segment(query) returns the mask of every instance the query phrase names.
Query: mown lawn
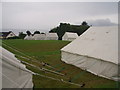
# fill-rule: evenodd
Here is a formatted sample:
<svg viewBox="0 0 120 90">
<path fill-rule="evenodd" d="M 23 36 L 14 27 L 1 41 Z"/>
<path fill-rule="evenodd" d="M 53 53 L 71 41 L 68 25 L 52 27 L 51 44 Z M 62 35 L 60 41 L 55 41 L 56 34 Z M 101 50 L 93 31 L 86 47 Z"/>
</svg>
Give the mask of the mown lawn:
<svg viewBox="0 0 120 90">
<path fill-rule="evenodd" d="M 3 40 L 2 43 L 3 43 L 2 46 L 15 54 L 18 59 L 25 61 L 36 66 L 40 68 L 44 68 L 58 72 L 65 75 L 60 75 L 47 71 L 41 71 L 37 68 L 30 66 L 26 64 L 27 68 L 33 71 L 34 72 L 38 73 L 45 76 L 53 77 L 60 80 L 63 79 L 63 80 L 68 82 L 68 83 L 67 83 L 60 81 L 53 80 L 48 78 L 39 76 L 37 75 L 33 75 L 34 88 L 80 88 L 80 86 L 74 85 L 69 83 L 69 80 L 74 83 L 80 84 L 80 85 L 84 83 L 85 84 L 84 88 L 116 88 L 117 86 L 117 82 L 103 78 L 99 77 L 85 71 L 81 70 L 81 69 L 76 67 L 72 65 L 69 65 L 61 61 L 60 58 L 61 58 L 60 49 L 69 43 L 71 42 L 66 41 L 48 40 Z M 40 63 L 47 63 L 47 65 L 44 65 Z M 27 59 L 25 58 L 20 57 L 20 56 L 27 57 Z M 19 50 L 17 51 L 14 50 Z"/>
</svg>

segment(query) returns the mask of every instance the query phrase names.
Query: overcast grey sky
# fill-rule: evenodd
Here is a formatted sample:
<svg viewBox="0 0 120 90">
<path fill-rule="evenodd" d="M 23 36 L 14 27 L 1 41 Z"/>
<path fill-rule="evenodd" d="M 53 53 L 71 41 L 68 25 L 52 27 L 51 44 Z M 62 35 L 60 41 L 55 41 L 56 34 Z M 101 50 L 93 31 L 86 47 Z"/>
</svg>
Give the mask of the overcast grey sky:
<svg viewBox="0 0 120 90">
<path fill-rule="evenodd" d="M 63 22 L 67 22 L 67 23 L 80 25 L 83 20 L 84 22 L 84 20 L 88 22 L 88 24 L 98 26 L 107 26 L 116 25 L 117 22 L 118 24 L 118 3 L 116 2 L 77 2 L 43 2 L 45 3 L 39 2 L 5 2 L 3 3 L 2 4 L 2 28 L 7 29 L 7 28 L 16 29 L 40 29 L 44 31 L 45 30 L 49 31 L 50 29 L 59 25 L 59 23 Z"/>
</svg>

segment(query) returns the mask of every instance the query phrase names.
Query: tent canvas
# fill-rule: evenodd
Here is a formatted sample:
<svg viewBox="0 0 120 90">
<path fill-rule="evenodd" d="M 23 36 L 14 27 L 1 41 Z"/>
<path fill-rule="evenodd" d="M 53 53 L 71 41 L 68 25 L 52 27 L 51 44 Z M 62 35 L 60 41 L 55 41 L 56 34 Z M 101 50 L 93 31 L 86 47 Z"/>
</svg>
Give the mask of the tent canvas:
<svg viewBox="0 0 120 90">
<path fill-rule="evenodd" d="M 33 36 L 31 34 L 30 36 L 26 35 L 24 39 L 25 40 L 34 40 Z"/>
<path fill-rule="evenodd" d="M 78 37 L 77 33 L 73 33 L 67 32 L 63 35 L 62 40 L 72 41 L 74 40 Z"/>
<path fill-rule="evenodd" d="M 2 67 L 1 65 L 2 69 L 2 88 L 33 88 L 32 77 L 32 72 L 27 69 L 26 69 L 25 65 L 22 64 L 14 55 L 15 54 L 13 54 L 7 50 L 1 47 L 0 47 L 2 51 L 0 51 L 2 54 Z"/>
<path fill-rule="evenodd" d="M 2 70 L 2 48 L 0 48 L 0 90 L 2 90 L 2 72 L 1 74 Z"/>
<path fill-rule="evenodd" d="M 45 34 L 36 34 L 33 36 L 34 40 L 45 40 L 46 36 Z"/>
<path fill-rule="evenodd" d="M 57 33 L 47 33 L 46 36 L 46 40 L 58 40 L 58 36 Z"/>
<path fill-rule="evenodd" d="M 66 46 L 61 49 L 61 60 L 69 64 L 71 64 L 76 66 L 80 68 L 88 71 L 96 75 L 111 79 L 115 80 L 119 78 L 117 77 L 120 75 L 118 70 L 120 70 L 118 60 L 118 27 L 116 26 L 110 26 L 108 27 L 91 27 L 85 32 L 75 40 Z"/>
</svg>

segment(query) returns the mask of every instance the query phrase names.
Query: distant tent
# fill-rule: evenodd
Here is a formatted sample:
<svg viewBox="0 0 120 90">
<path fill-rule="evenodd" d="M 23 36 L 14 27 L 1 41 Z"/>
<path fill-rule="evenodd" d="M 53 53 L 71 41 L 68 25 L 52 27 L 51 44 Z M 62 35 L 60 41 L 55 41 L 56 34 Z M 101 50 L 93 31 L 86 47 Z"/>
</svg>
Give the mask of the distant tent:
<svg viewBox="0 0 120 90">
<path fill-rule="evenodd" d="M 31 34 L 30 36 L 26 35 L 24 39 L 25 40 L 34 40 L 33 36 Z"/>
<path fill-rule="evenodd" d="M 45 34 L 36 34 L 33 36 L 34 40 L 45 40 L 46 36 Z"/>
<path fill-rule="evenodd" d="M 63 48 L 61 50 L 61 60 L 69 64 L 75 65 L 76 66 L 84 70 L 86 70 L 96 75 L 100 76 L 114 80 L 118 80 L 120 75 L 119 71 L 120 69 L 118 61 L 118 27 L 116 26 L 111 26 L 107 27 L 91 27 L 84 33 L 75 40 Z"/>
<path fill-rule="evenodd" d="M 58 36 L 57 33 L 47 33 L 46 36 L 46 40 L 58 40 Z"/>
<path fill-rule="evenodd" d="M 72 41 L 74 40 L 78 37 L 77 33 L 73 33 L 67 32 L 63 35 L 62 40 Z"/>
<path fill-rule="evenodd" d="M 2 55 L 2 64 L 0 64 L 0 67 L 2 67 L 2 88 L 33 88 L 32 77 L 32 72 L 27 69 L 26 70 L 25 64 L 24 66 L 21 62 L 20 64 L 20 61 L 14 56 L 15 55 L 5 49 L 1 47 L 0 48 L 0 52 Z"/>
</svg>

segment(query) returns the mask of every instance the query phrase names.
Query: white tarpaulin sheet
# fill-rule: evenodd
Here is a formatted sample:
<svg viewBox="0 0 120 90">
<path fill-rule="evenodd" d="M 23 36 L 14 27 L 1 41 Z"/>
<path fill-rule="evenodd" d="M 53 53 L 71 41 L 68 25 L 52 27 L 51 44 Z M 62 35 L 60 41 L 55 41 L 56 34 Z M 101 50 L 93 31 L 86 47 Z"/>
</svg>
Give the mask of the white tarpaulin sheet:
<svg viewBox="0 0 120 90">
<path fill-rule="evenodd" d="M 14 54 L 13 54 L 5 49 L 1 47 L 0 48 L 2 48 L 2 53 L 1 51 L 2 55 L 2 88 L 33 88 L 32 77 L 32 72 L 27 69 L 26 68 L 24 64 L 23 66 L 22 62 L 21 64 L 19 60 L 16 59 L 18 58 L 15 58 Z"/>
<path fill-rule="evenodd" d="M 62 56 L 61 60 L 67 63 L 72 64 L 83 69 L 93 73 L 97 75 L 105 77 L 111 79 L 115 79 L 112 77 L 117 77 L 119 75 L 118 70 L 119 70 L 118 67 L 119 66 L 118 61 L 118 27 L 116 26 L 112 26 L 114 27 L 108 26 L 110 27 L 92 27 L 89 29 L 75 40 L 63 48 L 61 50 L 61 56 Z"/>
</svg>

